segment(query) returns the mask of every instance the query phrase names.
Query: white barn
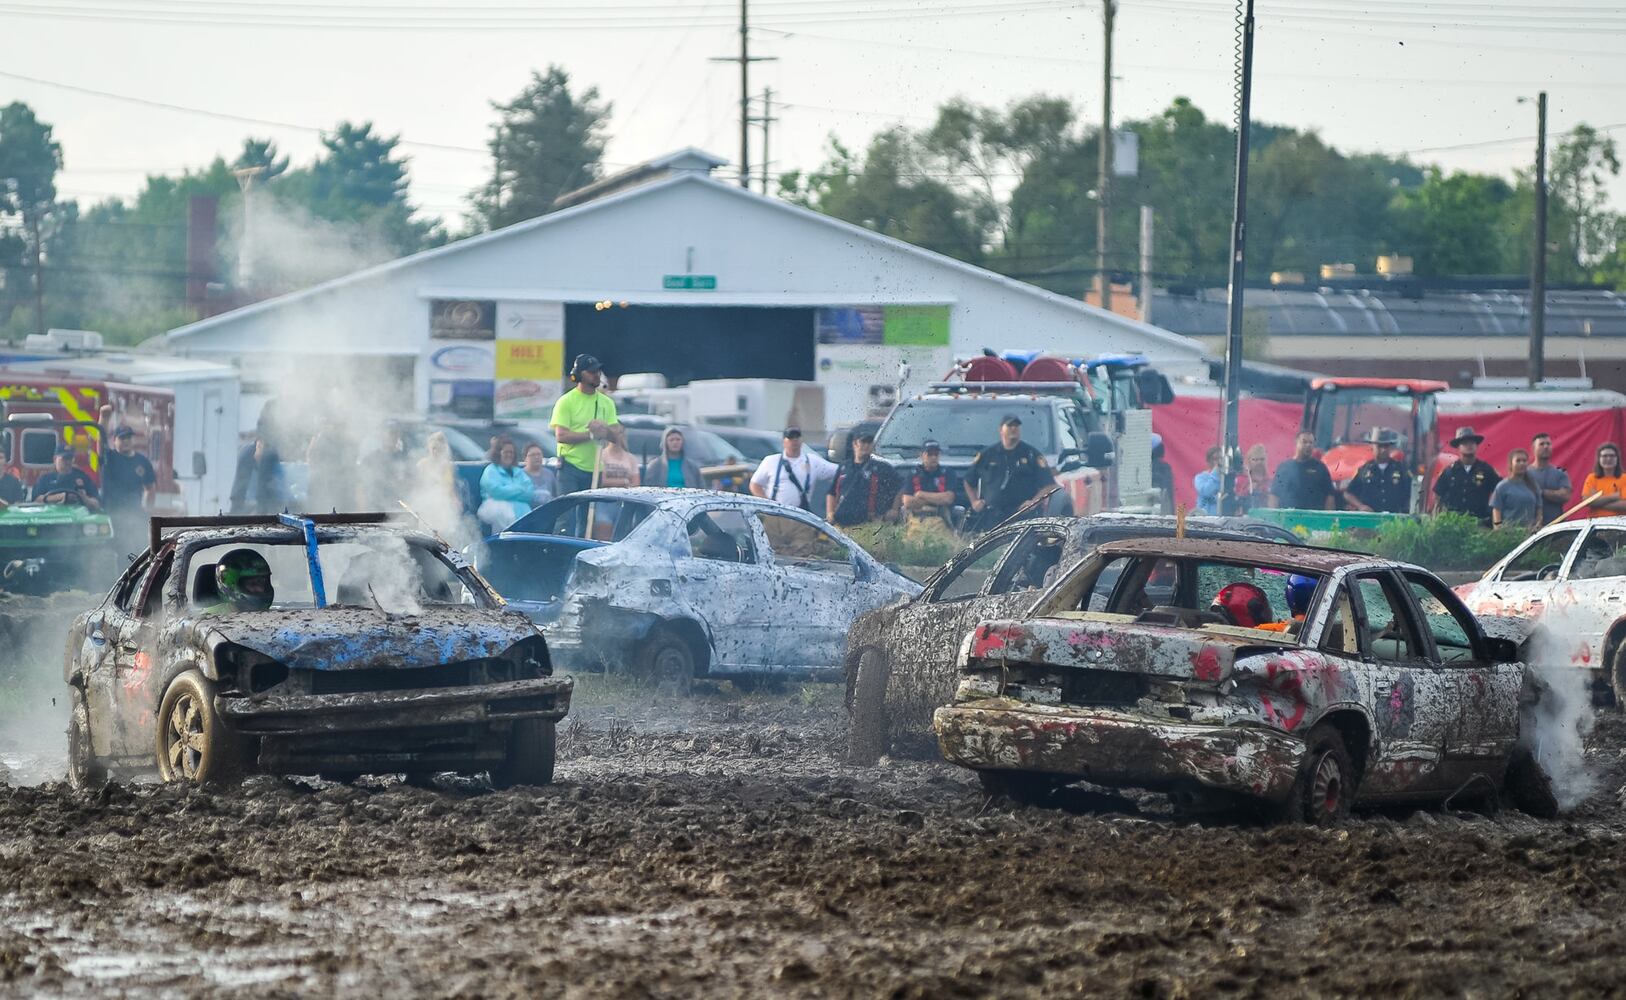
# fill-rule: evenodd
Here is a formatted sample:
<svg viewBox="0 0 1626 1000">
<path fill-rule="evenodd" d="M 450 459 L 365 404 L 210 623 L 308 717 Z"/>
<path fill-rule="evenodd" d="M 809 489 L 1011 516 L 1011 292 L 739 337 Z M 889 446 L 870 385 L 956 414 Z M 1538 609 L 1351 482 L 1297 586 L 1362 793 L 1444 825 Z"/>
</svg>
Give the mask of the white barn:
<svg viewBox="0 0 1626 1000">
<path fill-rule="evenodd" d="M 1077 358 L 1112 352 L 1143 353 L 1169 375 L 1206 374 L 1200 343 L 711 177 L 720 159 L 691 148 L 604 180 L 560 200 L 568 206 L 551 214 L 394 261 L 172 330 L 158 339 L 161 351 L 236 363 L 244 372 L 246 393 L 310 373 L 372 373 L 410 390 L 420 412 L 521 418 L 543 414 L 560 391 L 569 357 L 585 351 L 603 359 L 611 379 L 630 372 L 662 372 L 674 386 L 697 378 L 816 379 L 825 384 L 830 423 L 859 417 L 874 387 L 895 385 L 901 361 L 911 363 L 912 385 L 940 377 L 953 361 L 983 349 L 1038 349 Z"/>
</svg>

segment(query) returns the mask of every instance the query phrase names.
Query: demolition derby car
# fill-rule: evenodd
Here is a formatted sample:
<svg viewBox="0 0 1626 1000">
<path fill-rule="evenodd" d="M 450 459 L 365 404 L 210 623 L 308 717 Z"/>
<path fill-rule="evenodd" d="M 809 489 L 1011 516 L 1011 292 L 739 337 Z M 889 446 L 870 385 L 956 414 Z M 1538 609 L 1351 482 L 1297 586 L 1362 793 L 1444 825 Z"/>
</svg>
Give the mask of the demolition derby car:
<svg viewBox="0 0 1626 1000">
<path fill-rule="evenodd" d="M 978 622 L 1019 613 L 1049 584 L 1097 545 L 1129 538 L 1174 537 L 1178 526 L 1172 515 L 1102 514 L 1083 518 L 1061 517 L 1013 520 L 977 538 L 927 580 L 919 596 L 868 612 L 857 620 L 848 635 L 845 660 L 850 727 L 849 754 L 853 762 L 869 764 L 887 751 L 935 753 L 932 712 L 952 699 L 958 681 L 954 662 L 962 639 Z M 1187 537 L 1253 539 L 1297 545 L 1300 537 L 1277 526 L 1240 517 L 1189 517 L 1186 524 Z"/>
<path fill-rule="evenodd" d="M 1626 704 L 1626 557 L 1626 517 L 1606 517 L 1578 523 L 1560 523 L 1538 531 L 1485 573 L 1479 581 L 1457 588 L 1466 605 L 1479 617 L 1506 617 L 1520 638 L 1542 625 L 1548 640 L 1542 647 L 1544 664 L 1554 658 L 1589 674 L 1595 695 L 1605 698 L 1612 694 L 1617 704 Z"/>
<path fill-rule="evenodd" d="M 380 513 L 321 516 L 152 518 L 151 545 L 119 579 L 101 606 L 76 618 L 69 634 L 66 665 L 72 712 L 69 730 L 70 779 L 80 786 L 102 782 L 110 772 L 156 770 L 165 781 L 221 783 L 254 771 L 348 778 L 364 773 L 487 772 L 495 786 L 548 783 L 554 770 L 555 723 L 568 709 L 573 681 L 553 674 L 545 640 L 527 618 L 505 609 L 497 593 L 446 544 Z"/>
<path fill-rule="evenodd" d="M 918 593 L 919 585 L 882 565 L 842 533 L 808 512 L 752 496 L 691 489 L 626 488 L 589 490 L 558 498 L 532 511 L 486 543 L 480 569 L 510 602 L 545 627 L 552 652 L 565 666 L 628 672 L 660 685 L 683 690 L 695 676 L 732 679 L 745 686 L 765 677 L 837 675 L 847 630 L 855 617 L 882 604 Z"/>
<path fill-rule="evenodd" d="M 1285 818 L 1321 823 L 1338 821 L 1359 801 L 1493 798 L 1504 788 L 1520 808 L 1550 815 L 1557 807 L 1532 754 L 1521 745 L 1521 705 L 1534 697 L 1512 641 L 1487 637 L 1451 590 L 1426 570 L 1361 554 L 1234 541 L 1149 539 L 1107 543 L 1048 588 L 1022 617 L 981 623 L 965 638 L 959 658 L 962 680 L 953 704 L 936 711 L 935 725 L 944 758 L 980 772 L 986 789 L 1014 798 L 1038 801 L 1073 780 L 1167 791 L 1179 807 L 1198 808 L 1244 798 L 1264 803 Z"/>
</svg>

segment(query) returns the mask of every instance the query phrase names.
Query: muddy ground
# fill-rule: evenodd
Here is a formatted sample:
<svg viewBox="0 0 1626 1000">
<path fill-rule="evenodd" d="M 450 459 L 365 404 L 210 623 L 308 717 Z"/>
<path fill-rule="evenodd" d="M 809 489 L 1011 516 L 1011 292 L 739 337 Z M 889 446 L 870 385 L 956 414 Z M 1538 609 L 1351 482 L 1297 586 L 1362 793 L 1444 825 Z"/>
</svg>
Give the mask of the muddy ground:
<svg viewBox="0 0 1626 1000">
<path fill-rule="evenodd" d="M 1601 792 L 1566 821 L 1429 812 L 1362 817 L 1337 830 L 1180 822 L 1153 808 L 1146 816 L 1082 814 L 990 804 L 967 775 L 941 764 L 899 761 L 859 770 L 842 764 L 843 716 L 834 687 L 743 697 L 722 686 L 674 707 L 590 691 L 561 733 L 559 780 L 553 787 L 493 793 L 465 780 L 420 790 L 389 779 L 349 786 L 263 778 L 224 794 L 134 784 L 79 796 L 60 783 L 0 788 L 0 994 L 159 996 L 198 994 L 384 996 L 941 996 L 1093 993 L 1142 996 L 1289 995 L 1559 995 L 1622 990 L 1621 928 L 1626 907 L 1626 814 L 1616 797 L 1626 778 L 1626 724 L 1607 714 L 1590 750 Z"/>
</svg>

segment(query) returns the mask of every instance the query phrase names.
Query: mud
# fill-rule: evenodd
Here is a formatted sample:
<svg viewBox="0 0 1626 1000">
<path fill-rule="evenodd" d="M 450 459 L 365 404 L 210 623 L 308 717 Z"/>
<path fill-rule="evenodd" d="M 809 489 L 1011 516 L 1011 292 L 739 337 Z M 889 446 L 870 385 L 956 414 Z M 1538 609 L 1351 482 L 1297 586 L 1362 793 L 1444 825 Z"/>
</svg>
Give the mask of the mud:
<svg viewBox="0 0 1626 1000">
<path fill-rule="evenodd" d="M 1087 814 L 990 804 L 967 773 L 927 761 L 848 767 L 840 689 L 829 685 L 742 698 L 724 685 L 677 706 L 613 703 L 586 684 L 561 732 L 558 784 L 498 793 L 459 779 L 420 789 L 387 779 L 349 785 L 262 778 L 220 794 L 137 784 L 79 796 L 60 783 L 0 789 L 0 994 L 169 996 L 237 991 L 253 995 L 714 996 L 1231 995 L 1549 995 L 1619 991 L 1619 914 L 1626 911 L 1625 722 L 1606 712 L 1588 750 L 1603 790 L 1566 821 L 1425 811 L 1367 815 L 1335 830 L 1176 821 L 1155 799 L 1140 799 L 1143 815 Z"/>
</svg>

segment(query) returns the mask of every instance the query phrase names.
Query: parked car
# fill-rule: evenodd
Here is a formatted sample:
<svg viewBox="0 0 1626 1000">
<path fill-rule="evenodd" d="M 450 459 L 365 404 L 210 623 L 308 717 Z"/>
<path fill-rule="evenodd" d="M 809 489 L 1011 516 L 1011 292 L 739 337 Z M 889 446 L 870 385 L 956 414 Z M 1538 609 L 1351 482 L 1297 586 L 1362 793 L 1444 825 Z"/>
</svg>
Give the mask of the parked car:
<svg viewBox="0 0 1626 1000">
<path fill-rule="evenodd" d="M 1488 637 L 1454 592 L 1422 568 L 1358 553 L 1227 540 L 1158 538 L 1108 542 L 1059 578 L 1020 614 L 979 624 L 965 637 L 958 660 L 962 679 L 953 704 L 936 710 L 934 723 L 944 759 L 978 771 L 987 790 L 1033 802 L 1074 781 L 1167 791 L 1179 806 L 1253 800 L 1286 818 L 1325 824 L 1339 821 L 1358 803 L 1467 797 L 1505 790 L 1521 808 L 1550 815 L 1557 807 L 1531 752 L 1521 744 L 1521 706 L 1535 697 L 1512 641 Z"/>
<path fill-rule="evenodd" d="M 770 455 L 778 453 L 783 449 L 782 431 L 774 431 L 713 424 L 702 424 L 702 428 L 715 434 L 734 448 L 741 459 L 754 465 Z"/>
<path fill-rule="evenodd" d="M 1619 705 L 1626 690 L 1626 567 L 1626 517 L 1606 517 L 1577 522 L 1564 522 L 1539 530 L 1490 569 L 1479 581 L 1456 589 L 1475 615 L 1508 617 L 1529 625 L 1546 624 L 1552 653 L 1589 675 L 1595 694 L 1604 701 L 1612 696 Z"/>
<path fill-rule="evenodd" d="M 657 417 L 631 415 L 620 418 L 626 430 L 627 450 L 638 458 L 641 467 L 662 454 L 665 429 L 675 426 L 684 433 L 686 455 L 706 471 L 707 488 L 744 493 L 750 476 L 758 464 L 744 462 L 738 449 L 708 428 L 693 424 L 671 424 Z"/>
<path fill-rule="evenodd" d="M 879 563 L 837 529 L 805 511 L 747 495 L 648 487 L 584 491 L 560 497 L 538 508 L 486 542 L 479 566 L 509 602 L 545 628 L 553 654 L 568 667 L 629 672 L 681 691 L 696 676 L 739 679 L 746 685 L 766 676 L 838 677 L 844 638 L 855 617 L 877 606 L 917 593 L 920 586 Z"/>
<path fill-rule="evenodd" d="M 843 663 L 848 686 L 847 702 L 850 718 L 849 755 L 855 762 L 870 763 L 888 750 L 918 755 L 935 752 L 931 713 L 951 700 L 957 684 L 955 660 L 963 636 L 978 622 L 1024 610 L 1042 588 L 1099 544 L 1129 538 L 1175 536 L 1176 518 L 1162 515 L 1102 514 L 1089 517 L 1042 517 L 1009 521 L 980 536 L 925 581 L 922 592 L 909 601 L 881 607 L 860 617 L 849 633 Z M 1190 537 L 1256 539 L 1294 545 L 1302 544 L 1297 535 L 1276 526 L 1239 517 L 1189 517 L 1186 530 Z"/>
<path fill-rule="evenodd" d="M 478 446 L 480 453 L 467 460 L 482 461 L 488 458 L 487 450 L 491 439 L 498 436 L 506 436 L 514 441 L 522 458 L 524 452 L 533 443 L 541 446 L 546 457 L 553 460 L 557 454 L 557 442 L 551 427 L 543 420 L 460 420 L 443 421 L 439 426 L 444 429 L 452 429 Z M 458 461 L 465 460 L 459 456 Z"/>
<path fill-rule="evenodd" d="M 216 784 L 253 772 L 313 774 L 345 779 L 363 773 L 488 772 L 494 785 L 545 784 L 553 776 L 555 723 L 568 710 L 573 681 L 554 674 L 546 642 L 528 618 L 505 609 L 498 595 L 461 557 L 432 536 L 380 515 L 337 515 L 303 517 L 153 518 L 153 543 L 121 576 L 100 606 L 77 617 L 68 636 L 65 679 L 70 687 L 69 772 L 76 785 L 98 784 L 111 772 L 155 771 L 166 781 Z M 252 577 L 268 566 L 269 577 L 251 593 L 216 569 L 225 561 Z"/>
</svg>

